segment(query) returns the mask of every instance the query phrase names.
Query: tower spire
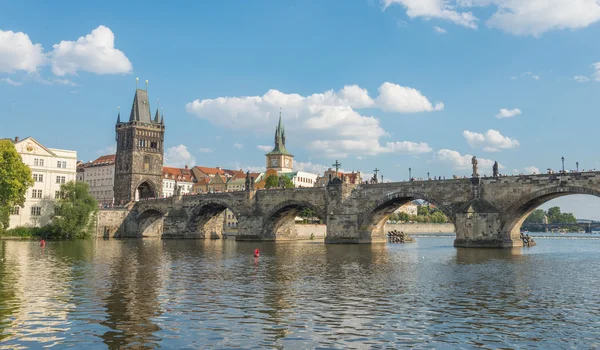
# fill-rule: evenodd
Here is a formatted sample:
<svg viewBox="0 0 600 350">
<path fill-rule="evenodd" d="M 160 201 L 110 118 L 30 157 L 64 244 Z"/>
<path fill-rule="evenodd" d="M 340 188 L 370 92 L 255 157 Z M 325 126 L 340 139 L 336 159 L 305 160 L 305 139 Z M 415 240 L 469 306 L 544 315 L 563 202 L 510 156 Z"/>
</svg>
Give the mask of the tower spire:
<svg viewBox="0 0 600 350">
<path fill-rule="evenodd" d="M 120 106 L 116 107 L 118 108 L 118 111 L 117 124 L 120 124 L 121 123 L 120 118 Z"/>
<path fill-rule="evenodd" d="M 161 108 L 161 120 L 160 122 L 163 126 L 164 124 L 164 110 L 165 109 Z"/>
<path fill-rule="evenodd" d="M 155 114 L 154 121 L 155 123 L 159 123 L 159 99 L 157 99 L 157 109 Z"/>
</svg>

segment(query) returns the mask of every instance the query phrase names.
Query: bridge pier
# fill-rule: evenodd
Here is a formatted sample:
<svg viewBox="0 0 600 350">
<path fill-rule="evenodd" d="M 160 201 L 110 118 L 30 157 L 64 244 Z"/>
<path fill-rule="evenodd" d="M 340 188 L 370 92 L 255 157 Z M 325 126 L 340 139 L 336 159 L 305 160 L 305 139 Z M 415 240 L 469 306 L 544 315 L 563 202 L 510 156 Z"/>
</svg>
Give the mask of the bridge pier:
<svg viewBox="0 0 600 350">
<path fill-rule="evenodd" d="M 458 211 L 455 215 L 456 238 L 454 242 L 454 247 L 475 248 L 509 248 L 522 246 L 523 242 L 519 239 L 513 239 L 510 232 L 505 232 L 503 225 L 503 213 L 489 202 L 479 199 L 474 199 Z"/>
</svg>

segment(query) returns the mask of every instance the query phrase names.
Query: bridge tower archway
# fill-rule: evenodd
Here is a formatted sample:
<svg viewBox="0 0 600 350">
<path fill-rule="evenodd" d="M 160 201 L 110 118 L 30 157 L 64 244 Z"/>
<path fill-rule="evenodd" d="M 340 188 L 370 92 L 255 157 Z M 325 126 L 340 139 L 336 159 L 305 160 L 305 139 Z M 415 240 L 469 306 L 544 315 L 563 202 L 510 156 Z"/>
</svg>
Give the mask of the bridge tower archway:
<svg viewBox="0 0 600 350">
<path fill-rule="evenodd" d="M 376 201 L 371 205 L 367 207 L 359 221 L 359 238 L 361 241 L 380 242 L 385 242 L 387 239 L 386 224 L 391 215 L 395 213 L 402 206 L 416 200 L 422 200 L 434 206 L 430 210 L 434 212 L 438 211 L 445 215 L 448 223 L 454 224 L 454 214 L 451 209 L 444 206 L 439 205 L 437 200 L 418 193 L 412 193 L 398 192 L 389 194 Z"/>
<path fill-rule="evenodd" d="M 316 206 L 309 202 L 305 201 L 290 200 L 279 204 L 270 211 L 265 217 L 263 232 L 263 238 L 267 240 L 291 240 L 316 238 L 320 239 L 325 238 L 327 233 L 325 226 L 316 226 L 316 224 L 326 224 L 326 214 L 325 210 Z M 303 214 L 307 214 L 297 225 L 296 218 Z"/>
<path fill-rule="evenodd" d="M 187 225 L 188 237 L 194 238 L 217 239 L 222 239 L 225 234 L 230 233 L 236 234 L 238 229 L 240 214 L 234 207 L 224 201 L 212 200 L 207 200 L 197 205 L 191 212 Z"/>
<path fill-rule="evenodd" d="M 521 227 L 527 218 L 535 209 L 552 200 L 562 197 L 573 195 L 591 195 L 600 198 L 600 191 L 594 189 L 576 186 L 564 186 L 560 187 L 554 187 L 549 189 L 545 189 L 528 195 L 521 198 L 510 207 L 505 213 L 502 229 L 503 238 L 511 239 L 515 242 L 521 242 L 520 235 L 521 231 Z"/>
<path fill-rule="evenodd" d="M 159 198 L 158 193 L 154 184 L 149 181 L 143 181 L 136 187 L 134 195 L 135 201 Z"/>
<path fill-rule="evenodd" d="M 149 208 L 140 213 L 137 218 L 138 237 L 160 237 L 163 233 L 165 214 L 161 211 L 157 209 L 153 208 Z"/>
</svg>

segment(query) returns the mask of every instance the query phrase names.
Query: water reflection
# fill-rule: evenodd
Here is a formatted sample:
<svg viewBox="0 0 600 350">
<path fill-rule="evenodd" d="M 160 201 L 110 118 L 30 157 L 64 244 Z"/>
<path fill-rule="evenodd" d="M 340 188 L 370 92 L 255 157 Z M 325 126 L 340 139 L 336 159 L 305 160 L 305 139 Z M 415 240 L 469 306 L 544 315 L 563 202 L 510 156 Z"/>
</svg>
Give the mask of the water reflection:
<svg viewBox="0 0 600 350">
<path fill-rule="evenodd" d="M 416 348 L 473 347 L 501 348 L 596 347 L 600 334 L 595 326 L 600 316 L 600 296 L 597 292 L 600 270 L 592 268 L 600 263 L 600 241 L 578 241 L 540 240 L 536 248 L 505 250 L 452 248 L 452 238 L 419 238 L 417 243 L 404 245 L 326 245 L 319 243 L 245 243 L 230 241 L 118 240 L 50 243 L 43 249 L 35 242 L 0 242 L 0 348 L 54 347 L 101 348 L 231 348 L 236 347 L 317 348 Z M 261 258 L 253 258 L 254 248 L 261 249 Z"/>
</svg>

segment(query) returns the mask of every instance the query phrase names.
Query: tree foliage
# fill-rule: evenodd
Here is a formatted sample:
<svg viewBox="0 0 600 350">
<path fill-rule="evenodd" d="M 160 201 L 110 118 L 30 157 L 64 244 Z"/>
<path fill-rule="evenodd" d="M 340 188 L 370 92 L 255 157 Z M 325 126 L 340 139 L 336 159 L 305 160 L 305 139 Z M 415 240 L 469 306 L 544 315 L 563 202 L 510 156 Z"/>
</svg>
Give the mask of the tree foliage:
<svg viewBox="0 0 600 350">
<path fill-rule="evenodd" d="M 270 188 L 295 188 L 293 182 L 289 177 L 285 176 L 270 175 L 266 178 L 265 183 L 265 188 L 269 189 Z M 280 184 L 280 181 L 284 182 L 282 183 L 284 184 Z"/>
<path fill-rule="evenodd" d="M 417 215 L 409 215 L 408 213 L 402 212 L 392 214 L 392 215 L 387 219 L 391 221 L 406 222 L 429 223 L 448 223 L 449 221 L 448 217 L 442 212 L 436 208 L 432 209 L 429 208 L 425 205 L 419 205 L 417 211 Z"/>
<path fill-rule="evenodd" d="M 539 209 L 536 209 L 528 216 L 524 222 L 524 223 L 529 224 L 543 224 L 544 222 L 544 218 L 546 214 L 543 210 Z"/>
<path fill-rule="evenodd" d="M 8 140 L 0 140 L 0 229 L 4 229 L 8 227 L 9 223 L 9 216 L 11 208 L 17 206 L 24 207 L 25 197 L 28 188 L 33 185 L 32 173 L 30 168 L 24 164 L 13 143 Z"/>
<path fill-rule="evenodd" d="M 266 178 L 265 183 L 265 188 L 269 189 L 270 188 L 277 188 L 278 186 L 278 176 L 276 175 L 270 175 Z"/>
<path fill-rule="evenodd" d="M 76 239 L 89 237 L 97 210 L 97 201 L 88 193 L 88 184 L 81 182 L 75 182 L 71 181 L 61 186 L 61 197 L 57 201 L 55 205 L 55 214 L 53 218 L 52 229 L 52 237 L 59 239 Z"/>
</svg>

